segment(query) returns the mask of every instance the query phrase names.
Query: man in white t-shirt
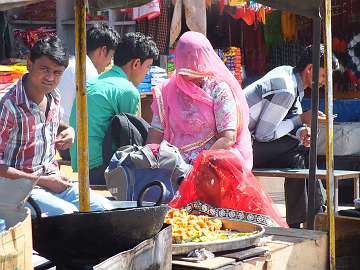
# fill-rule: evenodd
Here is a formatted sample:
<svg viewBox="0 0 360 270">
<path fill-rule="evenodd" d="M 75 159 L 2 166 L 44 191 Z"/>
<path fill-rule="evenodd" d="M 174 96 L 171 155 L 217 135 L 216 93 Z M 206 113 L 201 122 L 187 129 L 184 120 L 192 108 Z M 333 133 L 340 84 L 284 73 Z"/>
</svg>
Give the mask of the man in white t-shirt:
<svg viewBox="0 0 360 270">
<path fill-rule="evenodd" d="M 95 25 L 87 30 L 87 38 L 86 75 L 86 81 L 88 81 L 97 78 L 98 75 L 104 71 L 106 67 L 110 64 L 119 41 L 120 37 L 118 33 L 113 29 L 104 24 Z M 76 93 L 75 62 L 75 57 L 71 57 L 68 67 L 65 70 L 57 88 L 60 90 L 61 98 L 60 104 L 63 111 L 62 120 L 67 124 L 69 124 L 69 120 L 73 104 L 74 104 Z M 65 160 L 70 160 L 69 150 L 59 151 L 61 157 Z"/>
<path fill-rule="evenodd" d="M 106 67 L 110 64 L 119 40 L 119 34 L 113 29 L 103 24 L 99 25 L 96 25 L 88 29 L 87 34 L 86 78 L 87 81 L 97 78 L 98 75 L 104 71 Z M 60 104 L 63 111 L 62 120 L 68 125 L 69 120 L 76 93 L 75 64 L 75 59 L 73 56 L 69 62 L 68 66 L 64 72 L 62 77 L 58 86 L 61 94 L 61 100 Z"/>
</svg>

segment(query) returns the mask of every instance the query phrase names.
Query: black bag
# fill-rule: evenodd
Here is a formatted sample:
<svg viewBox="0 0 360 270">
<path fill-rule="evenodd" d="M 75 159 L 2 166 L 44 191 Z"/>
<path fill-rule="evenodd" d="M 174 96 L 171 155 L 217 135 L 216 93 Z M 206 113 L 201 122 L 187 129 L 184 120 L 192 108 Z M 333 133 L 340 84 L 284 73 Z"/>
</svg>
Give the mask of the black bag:
<svg viewBox="0 0 360 270">
<path fill-rule="evenodd" d="M 121 113 L 114 116 L 111 120 L 110 125 L 105 135 L 103 143 L 103 164 L 105 165 L 109 164 L 111 158 L 114 153 L 112 147 L 113 143 L 117 149 L 123 146 L 130 145 L 135 145 L 142 146 L 146 144 L 147 137 L 150 126 L 144 119 L 128 113 Z"/>
</svg>

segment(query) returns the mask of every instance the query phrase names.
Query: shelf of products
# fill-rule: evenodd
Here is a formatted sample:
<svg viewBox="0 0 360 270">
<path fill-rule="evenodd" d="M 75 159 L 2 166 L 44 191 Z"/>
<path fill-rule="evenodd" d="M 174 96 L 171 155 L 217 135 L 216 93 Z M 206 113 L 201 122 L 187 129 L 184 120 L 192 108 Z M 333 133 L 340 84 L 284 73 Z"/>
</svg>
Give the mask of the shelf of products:
<svg viewBox="0 0 360 270">
<path fill-rule="evenodd" d="M 10 22 L 11 24 L 28 25 L 56 25 L 56 21 L 50 21 L 34 20 L 11 20 Z"/>
<path fill-rule="evenodd" d="M 135 25 L 136 23 L 136 21 L 115 21 L 117 22 L 113 22 L 112 25 L 116 26 L 129 25 Z"/>
<path fill-rule="evenodd" d="M 106 20 L 89 20 L 91 21 L 87 21 L 85 22 L 89 25 L 95 24 L 99 24 L 103 23 L 108 24 L 108 21 Z M 75 23 L 73 19 L 71 20 L 65 20 L 61 22 L 64 25 L 74 25 L 74 23 Z"/>
</svg>

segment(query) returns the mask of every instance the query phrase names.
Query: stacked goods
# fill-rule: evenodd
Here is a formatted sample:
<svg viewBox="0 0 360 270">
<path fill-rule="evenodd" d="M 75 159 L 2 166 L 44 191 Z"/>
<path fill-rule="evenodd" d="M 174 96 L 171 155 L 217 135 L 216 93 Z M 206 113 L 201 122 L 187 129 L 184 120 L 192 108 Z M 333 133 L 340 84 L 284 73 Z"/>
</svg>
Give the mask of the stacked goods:
<svg viewBox="0 0 360 270">
<path fill-rule="evenodd" d="M 21 63 L 15 63 L 17 64 L 7 65 L 0 65 L 0 92 L 4 92 L 5 91 L 17 81 L 23 74 L 27 72 L 27 69 L 25 65 Z"/>
<path fill-rule="evenodd" d="M 242 75 L 241 56 L 241 52 L 240 48 L 234 47 L 228 47 L 230 48 L 218 49 L 216 51 L 219 56 L 225 64 L 227 67 L 239 82 L 241 83 L 242 79 Z"/>
<path fill-rule="evenodd" d="M 156 86 L 160 84 L 165 80 L 167 79 L 167 74 L 166 70 L 161 68 L 157 66 L 152 66 L 149 70 L 147 74 L 145 75 L 144 79 L 140 85 L 138 86 L 138 90 L 141 92 L 151 92 L 152 87 Z"/>
</svg>

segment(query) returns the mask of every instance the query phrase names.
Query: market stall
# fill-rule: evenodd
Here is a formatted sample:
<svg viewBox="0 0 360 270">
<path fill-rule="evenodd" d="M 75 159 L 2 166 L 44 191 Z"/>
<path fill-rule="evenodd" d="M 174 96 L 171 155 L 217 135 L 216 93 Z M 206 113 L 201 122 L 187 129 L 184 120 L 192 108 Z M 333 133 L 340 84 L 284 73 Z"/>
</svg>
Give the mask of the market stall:
<svg viewBox="0 0 360 270">
<path fill-rule="evenodd" d="M 82 199 L 81 209 L 84 211 L 88 210 L 88 188 L 87 147 L 86 102 L 86 94 L 84 72 L 85 67 L 81 64 L 85 62 L 85 46 L 84 42 L 86 25 L 85 1 L 76 0 L 75 32 L 77 36 L 76 41 L 76 50 L 77 65 L 79 68 L 77 72 L 77 101 L 78 115 L 82 115 L 78 122 L 79 132 L 79 140 L 82 144 L 79 144 L 79 162 L 80 166 L 79 175 L 81 189 Z M 288 9 L 302 15 L 308 16 L 314 20 L 314 43 L 319 45 L 320 39 L 319 1 L 312 1 L 297 3 L 297 1 L 257 1 L 266 5 L 281 9 Z M 335 264 L 334 241 L 333 210 L 333 194 L 332 189 L 333 185 L 332 178 L 332 148 L 331 144 L 332 140 L 332 119 L 330 116 L 328 119 L 327 137 L 328 171 L 328 186 L 330 189 L 328 198 L 329 206 L 330 234 L 331 244 L 331 264 L 333 268 Z M 315 181 L 316 167 L 316 138 L 312 137 L 312 141 L 311 176 L 313 182 Z M 328 78 L 329 91 L 327 97 L 327 115 L 332 115 L 332 91 L 331 89 L 332 83 L 330 74 Z M 234 71 L 240 77 L 239 70 L 236 66 L 237 62 L 244 60 L 239 58 L 240 55 L 236 49 L 230 52 L 230 57 L 234 57 L 235 66 Z M 313 115 L 314 117 L 318 107 L 318 91 L 314 90 L 312 102 Z M 331 56 L 331 46 L 329 42 L 329 28 L 327 28 L 327 39 L 329 54 Z M 313 123 L 312 129 L 317 130 L 317 125 L 316 121 L 312 121 Z M 310 220 L 313 220 L 313 209 L 310 209 Z M 104 6 L 95 6 L 98 8 L 103 8 L 115 7 L 106 5 Z M 317 89 L 317 82 L 314 82 L 313 89 Z M 315 67 L 314 78 L 318 78 Z M 327 27 L 329 27 L 329 17 L 327 17 Z M 318 61 L 314 61 L 315 66 L 319 66 Z M 225 56 L 224 51 L 218 53 Z M 234 65 L 229 64 L 229 68 L 232 68 Z M 228 60 L 223 60 L 227 62 L 233 62 Z M 327 6 L 327 11 L 329 10 L 329 6 Z"/>
</svg>

